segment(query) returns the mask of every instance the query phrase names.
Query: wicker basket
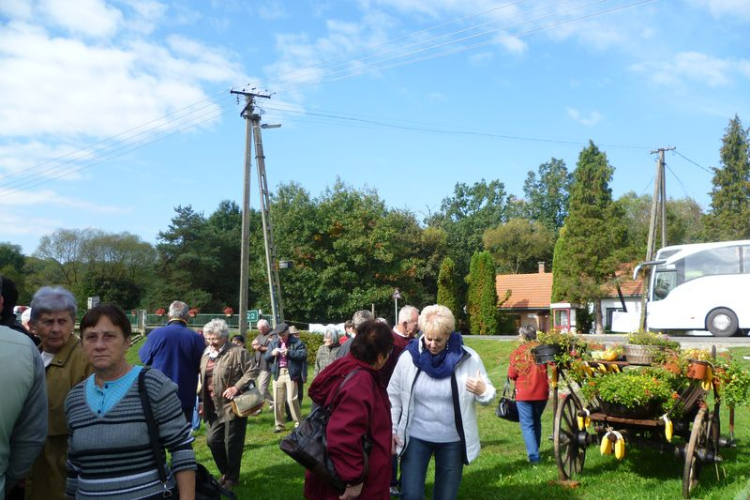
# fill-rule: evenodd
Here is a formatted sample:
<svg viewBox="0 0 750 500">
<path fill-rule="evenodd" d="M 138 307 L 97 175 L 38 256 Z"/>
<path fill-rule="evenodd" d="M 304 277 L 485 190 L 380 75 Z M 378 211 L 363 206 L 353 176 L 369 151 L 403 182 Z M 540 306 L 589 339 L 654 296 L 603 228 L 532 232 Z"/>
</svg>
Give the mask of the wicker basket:
<svg viewBox="0 0 750 500">
<path fill-rule="evenodd" d="M 651 364 L 653 357 L 652 347 L 648 346 L 626 344 L 624 347 L 625 356 L 628 363 L 635 364 L 642 364 L 644 365 Z"/>
</svg>

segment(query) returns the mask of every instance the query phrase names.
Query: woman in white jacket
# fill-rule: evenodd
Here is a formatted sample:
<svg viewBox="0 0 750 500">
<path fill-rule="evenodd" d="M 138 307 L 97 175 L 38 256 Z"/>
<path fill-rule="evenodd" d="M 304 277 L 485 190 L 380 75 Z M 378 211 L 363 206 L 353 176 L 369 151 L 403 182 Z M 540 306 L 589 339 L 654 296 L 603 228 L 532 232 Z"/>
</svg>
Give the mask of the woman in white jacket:
<svg viewBox="0 0 750 500">
<path fill-rule="evenodd" d="M 489 404 L 496 392 L 489 379 L 481 359 L 475 351 L 463 345 L 461 334 L 454 331 L 455 320 L 450 310 L 444 306 L 434 305 L 424 308 L 417 323 L 424 335 L 412 341 L 400 357 L 389 384 L 388 393 L 391 404 L 393 432 L 393 452 L 401 454 L 402 500 L 423 500 L 426 473 L 431 456 L 435 455 L 435 480 L 432 500 L 453 500 L 457 498 L 464 464 L 468 464 L 478 456 L 480 447 L 474 403 Z"/>
</svg>

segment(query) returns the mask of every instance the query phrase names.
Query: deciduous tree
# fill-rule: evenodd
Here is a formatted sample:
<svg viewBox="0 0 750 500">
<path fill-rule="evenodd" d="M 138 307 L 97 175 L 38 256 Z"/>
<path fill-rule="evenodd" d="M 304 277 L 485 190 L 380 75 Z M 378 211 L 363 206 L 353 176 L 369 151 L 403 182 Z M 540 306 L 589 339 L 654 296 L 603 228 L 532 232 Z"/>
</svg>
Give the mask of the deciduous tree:
<svg viewBox="0 0 750 500">
<path fill-rule="evenodd" d="M 554 245 L 555 233 L 540 222 L 517 218 L 510 220 L 506 223 L 485 231 L 483 239 L 485 249 L 490 252 L 500 273 L 507 274 L 529 273 L 535 271 L 540 261 L 546 262 L 551 261 Z"/>
</svg>

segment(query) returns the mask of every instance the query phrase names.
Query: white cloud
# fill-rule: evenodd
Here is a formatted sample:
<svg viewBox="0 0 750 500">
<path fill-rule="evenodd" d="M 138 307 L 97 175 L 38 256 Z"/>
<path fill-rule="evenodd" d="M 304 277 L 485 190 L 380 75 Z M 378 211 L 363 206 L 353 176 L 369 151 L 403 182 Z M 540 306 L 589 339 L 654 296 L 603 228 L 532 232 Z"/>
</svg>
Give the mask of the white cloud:
<svg viewBox="0 0 750 500">
<path fill-rule="evenodd" d="M 742 59 L 723 59 L 697 52 L 683 52 L 677 54 L 669 60 L 661 61 L 648 61 L 631 66 L 631 70 L 645 74 L 656 84 L 665 86 L 676 87 L 684 85 L 688 82 L 699 83 L 711 87 L 722 87 L 731 85 L 738 75 L 750 79 L 750 60 Z"/>
<path fill-rule="evenodd" d="M 736 20 L 750 21 L 750 2 L 747 0 L 691 0 L 691 2 L 709 10 L 713 16 L 717 18 L 722 17 L 730 18 Z"/>
<path fill-rule="evenodd" d="M 470 54 L 468 60 L 471 65 L 476 66 L 487 66 L 492 60 L 494 56 L 493 52 L 486 51 Z"/>
<path fill-rule="evenodd" d="M 280 0 L 267 0 L 263 2 L 260 2 L 257 8 L 259 16 L 263 19 L 268 20 L 274 20 L 282 18 L 286 16 L 286 11 L 283 4 Z"/>
<path fill-rule="evenodd" d="M 585 126 L 589 127 L 594 126 L 600 122 L 603 116 L 597 111 L 592 111 L 586 116 L 576 109 L 568 107 L 566 111 L 567 111 L 567 116 L 573 120 Z"/>
<path fill-rule="evenodd" d="M 238 65 L 220 51 L 183 37 L 169 37 L 166 45 L 138 39 L 121 46 L 91 45 L 73 38 L 53 37 L 40 27 L 16 22 L 0 27 L 0 116 L 0 135 L 12 137 L 41 135 L 105 137 L 139 125 L 207 98 L 202 88 L 203 83 L 234 85 L 246 80 Z"/>
<path fill-rule="evenodd" d="M 26 191 L 22 190 L 6 190 L 0 198 L 0 206 L 20 207 L 24 206 L 26 207 L 39 205 L 65 207 L 88 211 L 88 212 L 108 215 L 123 214 L 131 212 L 132 208 L 97 204 L 86 201 L 76 198 L 67 197 L 52 189 L 35 189 Z"/>
<path fill-rule="evenodd" d="M 109 37 L 115 34 L 123 18 L 121 11 L 108 5 L 102 0 L 41 0 L 39 8 L 43 16 L 55 25 L 65 29 L 72 33 L 98 38 L 103 37 Z"/>
</svg>

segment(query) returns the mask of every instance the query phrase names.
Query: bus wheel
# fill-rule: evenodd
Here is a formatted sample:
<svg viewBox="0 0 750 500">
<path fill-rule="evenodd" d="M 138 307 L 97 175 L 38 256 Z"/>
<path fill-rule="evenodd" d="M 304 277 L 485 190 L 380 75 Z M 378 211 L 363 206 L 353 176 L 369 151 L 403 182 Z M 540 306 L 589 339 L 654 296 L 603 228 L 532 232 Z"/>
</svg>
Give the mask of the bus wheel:
<svg viewBox="0 0 750 500">
<path fill-rule="evenodd" d="M 738 328 L 738 319 L 734 312 L 725 308 L 718 308 L 710 312 L 706 320 L 707 328 L 714 336 L 722 337 L 726 337 L 734 335 Z"/>
</svg>

